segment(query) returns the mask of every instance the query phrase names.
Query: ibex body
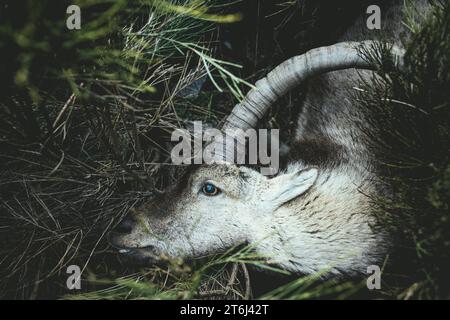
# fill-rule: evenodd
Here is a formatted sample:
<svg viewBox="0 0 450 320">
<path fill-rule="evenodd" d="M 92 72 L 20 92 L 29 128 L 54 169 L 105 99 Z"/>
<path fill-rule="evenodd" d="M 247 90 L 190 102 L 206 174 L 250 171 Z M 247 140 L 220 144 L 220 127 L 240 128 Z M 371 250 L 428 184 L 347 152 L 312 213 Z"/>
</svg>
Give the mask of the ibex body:
<svg viewBox="0 0 450 320">
<path fill-rule="evenodd" d="M 237 105 L 225 123 L 224 128 L 253 128 L 277 97 L 307 78 L 314 75 L 299 119 L 296 141 L 291 148 L 287 168 L 274 177 L 269 178 L 252 169 L 228 163 L 221 163 L 192 167 L 179 183 L 158 198 L 133 211 L 130 217 L 124 220 L 111 238 L 113 244 L 128 253 L 153 260 L 161 256 L 192 258 L 213 254 L 243 243 L 252 245 L 255 251 L 270 262 L 290 271 L 309 274 L 321 272 L 337 275 L 353 275 L 367 272 L 368 265 L 381 264 L 391 243 L 389 235 L 376 219 L 374 199 L 389 196 L 389 187 L 383 184 L 378 177 L 376 159 L 368 146 L 370 134 L 373 130 L 365 112 L 357 108 L 350 98 L 349 93 L 361 75 L 371 77 L 370 72 L 355 69 L 372 67 L 361 56 L 354 41 L 368 40 L 373 37 L 365 27 L 365 21 L 363 16 L 339 41 L 353 41 L 315 50 L 287 61 L 258 83 L 241 104 Z M 386 40 L 399 47 L 404 28 L 401 23 L 401 5 L 393 5 L 384 11 L 383 30 Z"/>
</svg>

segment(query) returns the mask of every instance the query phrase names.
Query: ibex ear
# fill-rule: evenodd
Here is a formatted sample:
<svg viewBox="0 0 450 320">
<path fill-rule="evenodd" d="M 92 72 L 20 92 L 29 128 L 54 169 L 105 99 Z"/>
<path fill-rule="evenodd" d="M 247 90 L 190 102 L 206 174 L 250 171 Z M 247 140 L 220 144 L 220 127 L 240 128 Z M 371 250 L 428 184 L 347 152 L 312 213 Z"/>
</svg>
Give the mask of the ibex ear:
<svg viewBox="0 0 450 320">
<path fill-rule="evenodd" d="M 268 191 L 268 195 L 267 199 L 276 207 L 278 207 L 291 200 L 303 194 L 311 188 L 314 184 L 318 176 L 318 170 L 315 168 L 309 168 L 295 172 L 282 175 L 269 180 L 270 182 L 270 186 Z"/>
</svg>

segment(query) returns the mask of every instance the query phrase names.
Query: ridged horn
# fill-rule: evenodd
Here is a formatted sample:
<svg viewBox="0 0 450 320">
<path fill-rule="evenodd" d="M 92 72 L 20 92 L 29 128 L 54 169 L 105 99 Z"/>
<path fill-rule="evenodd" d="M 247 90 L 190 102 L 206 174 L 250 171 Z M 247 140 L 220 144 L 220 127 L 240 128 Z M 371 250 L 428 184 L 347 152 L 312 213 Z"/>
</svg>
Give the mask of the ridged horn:
<svg viewBox="0 0 450 320">
<path fill-rule="evenodd" d="M 265 77 L 257 81 L 254 88 L 250 90 L 243 100 L 233 108 L 232 112 L 226 119 L 222 129 L 227 135 L 238 136 L 234 132 L 238 129 L 246 130 L 257 126 L 259 120 L 265 115 L 268 110 L 278 99 L 289 91 L 309 78 L 314 76 L 333 71 L 352 68 L 363 69 L 373 69 L 377 66 L 373 64 L 360 53 L 366 50 L 371 50 L 380 43 L 368 40 L 359 42 L 343 42 L 328 46 L 313 49 L 303 54 L 289 59 L 280 64 Z M 392 46 L 391 49 L 395 62 L 401 67 L 404 51 L 396 46 Z M 225 154 L 216 153 L 215 158 L 227 159 L 225 157 L 228 153 L 235 152 L 235 148 L 231 146 L 233 148 L 225 147 Z"/>
</svg>

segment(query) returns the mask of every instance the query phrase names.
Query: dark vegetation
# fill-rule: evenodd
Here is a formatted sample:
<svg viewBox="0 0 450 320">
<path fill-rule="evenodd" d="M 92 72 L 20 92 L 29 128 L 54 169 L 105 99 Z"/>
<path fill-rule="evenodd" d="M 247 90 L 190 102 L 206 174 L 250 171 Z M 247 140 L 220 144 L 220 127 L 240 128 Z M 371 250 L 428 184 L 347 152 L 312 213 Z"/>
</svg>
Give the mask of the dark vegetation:
<svg viewBox="0 0 450 320">
<path fill-rule="evenodd" d="M 147 268 L 132 265 L 109 247 L 106 234 L 130 209 L 174 181 L 178 173 L 170 164 L 170 134 L 173 128 L 189 126 L 193 119 L 217 125 L 253 82 L 284 60 L 314 47 L 333 43 L 338 35 L 371 3 L 364 1 L 268 1 L 250 0 L 233 2 L 181 0 L 175 1 L 110 1 L 88 0 L 70 1 L 4 1 L 0 6 L 0 49 L 2 53 L 0 99 L 0 298 L 190 298 L 251 297 L 251 289 L 259 287 L 258 276 L 248 275 L 249 267 L 268 268 L 247 248 L 240 248 L 206 262 L 187 265 L 180 261 L 168 261 L 168 266 Z M 403 299 L 416 298 L 449 298 L 450 243 L 449 230 L 450 169 L 449 164 L 449 91 L 450 13 L 448 4 L 437 2 L 426 24 L 420 28 L 411 21 L 404 21 L 411 27 L 412 41 L 407 46 L 406 70 L 401 73 L 390 69 L 382 54 L 369 57 L 380 61 L 378 85 L 361 84 L 362 90 L 354 98 L 362 107 L 377 115 L 373 120 L 385 124 L 380 128 L 395 128 L 379 131 L 380 143 L 388 142 L 388 152 L 379 155 L 388 179 L 392 180 L 397 198 L 391 204 L 379 198 L 381 219 L 397 231 L 399 247 L 386 260 L 381 292 L 368 293 L 364 281 L 319 281 L 314 277 L 274 276 L 286 283 L 277 289 L 256 294 L 265 298 L 327 298 L 368 297 Z M 264 120 L 269 127 L 280 127 L 283 141 L 290 142 L 302 97 L 302 87 L 280 100 Z M 66 289 L 66 266 L 76 264 L 83 269 L 82 291 L 75 293 Z M 67 5 L 79 4 L 82 9 L 82 30 L 69 32 L 65 26 Z"/>
</svg>

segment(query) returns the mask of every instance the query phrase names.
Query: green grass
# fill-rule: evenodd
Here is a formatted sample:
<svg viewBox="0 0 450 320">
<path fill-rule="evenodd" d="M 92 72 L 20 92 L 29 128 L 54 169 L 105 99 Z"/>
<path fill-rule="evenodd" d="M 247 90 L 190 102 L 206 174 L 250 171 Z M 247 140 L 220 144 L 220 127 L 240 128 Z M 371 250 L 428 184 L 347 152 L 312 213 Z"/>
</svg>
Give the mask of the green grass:
<svg viewBox="0 0 450 320">
<path fill-rule="evenodd" d="M 59 280 L 67 265 L 78 263 L 86 273 L 92 265 L 100 274 L 105 264 L 120 265 L 108 247 L 105 234 L 130 208 L 149 196 L 174 174 L 164 172 L 159 163 L 168 162 L 171 130 L 205 114 L 203 108 L 189 108 L 196 100 L 185 101 L 177 94 L 202 76 L 207 75 L 216 82 L 236 87 L 242 81 L 229 70 L 231 66 L 210 56 L 216 33 L 209 11 L 215 12 L 213 21 L 223 17 L 211 1 L 175 1 L 176 11 L 165 1 L 90 1 L 76 1 L 82 9 L 82 29 L 76 32 L 65 29 L 65 10 L 69 2 L 36 1 L 12 2 L 1 11 L 0 46 L 9 64 L 2 66 L 3 87 L 8 94 L 0 99 L 1 190 L 0 214 L 1 224 L 0 235 L 3 245 L 1 249 L 0 288 L 2 297 L 56 297 L 65 290 Z M 226 22 L 239 15 L 226 14 Z"/>
<path fill-rule="evenodd" d="M 450 240 L 448 181 L 450 130 L 449 97 L 448 93 L 450 36 L 449 29 L 450 8 L 448 3 L 436 2 L 424 23 L 419 27 L 413 18 L 425 13 L 415 12 L 414 8 L 407 6 L 408 18 L 405 22 L 411 31 L 411 40 L 407 45 L 407 52 L 405 58 L 405 70 L 399 73 L 391 69 L 389 64 L 380 64 L 380 69 L 378 73 L 381 77 L 373 83 L 362 84 L 363 92 L 358 98 L 362 107 L 377 115 L 374 120 L 381 129 L 377 132 L 378 142 L 389 148 L 378 155 L 384 170 L 385 178 L 393 187 L 395 198 L 391 201 L 379 200 L 382 210 L 379 218 L 386 222 L 398 236 L 397 241 L 399 249 L 391 255 L 392 265 L 386 271 L 389 278 L 387 296 L 404 299 L 420 298 L 427 299 L 435 298 L 448 299 L 450 290 L 446 275 L 450 261 L 449 251 Z M 381 150 L 375 146 L 374 150 Z"/>
</svg>

